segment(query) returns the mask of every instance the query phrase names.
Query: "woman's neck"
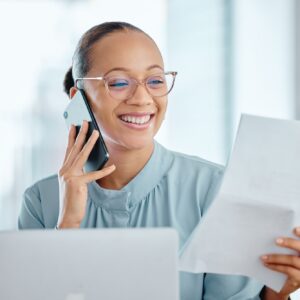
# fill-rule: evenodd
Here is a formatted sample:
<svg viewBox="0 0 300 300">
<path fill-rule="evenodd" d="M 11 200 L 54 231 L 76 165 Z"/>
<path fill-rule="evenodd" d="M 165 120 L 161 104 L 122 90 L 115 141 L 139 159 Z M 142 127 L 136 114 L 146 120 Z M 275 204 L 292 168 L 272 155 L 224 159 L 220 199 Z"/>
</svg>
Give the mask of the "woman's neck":
<svg viewBox="0 0 300 300">
<path fill-rule="evenodd" d="M 152 154 L 154 147 L 154 141 L 152 143 L 145 147 L 141 149 L 137 149 L 129 150 L 124 148 L 118 147 L 111 147 L 107 144 L 110 155 L 110 158 L 108 162 L 108 165 L 114 164 L 117 167 L 115 171 L 109 175 L 96 181 L 100 186 L 107 189 L 119 190 L 131 181 L 142 169 L 150 158 Z"/>
</svg>

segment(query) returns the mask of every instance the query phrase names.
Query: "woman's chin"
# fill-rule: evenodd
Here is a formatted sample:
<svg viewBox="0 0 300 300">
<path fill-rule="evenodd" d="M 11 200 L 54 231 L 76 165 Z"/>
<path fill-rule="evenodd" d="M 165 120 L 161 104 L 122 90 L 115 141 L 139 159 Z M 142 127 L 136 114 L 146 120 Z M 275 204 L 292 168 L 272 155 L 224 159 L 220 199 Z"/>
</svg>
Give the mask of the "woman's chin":
<svg viewBox="0 0 300 300">
<path fill-rule="evenodd" d="M 145 148 L 152 147 L 153 143 L 153 136 L 150 137 L 146 136 L 134 137 L 130 138 L 128 135 L 126 138 L 122 137 L 122 139 L 115 139 L 113 140 L 109 139 L 105 139 L 105 142 L 108 148 L 108 149 L 112 148 L 116 150 L 124 151 L 125 150 L 129 151 L 145 149 Z"/>
</svg>

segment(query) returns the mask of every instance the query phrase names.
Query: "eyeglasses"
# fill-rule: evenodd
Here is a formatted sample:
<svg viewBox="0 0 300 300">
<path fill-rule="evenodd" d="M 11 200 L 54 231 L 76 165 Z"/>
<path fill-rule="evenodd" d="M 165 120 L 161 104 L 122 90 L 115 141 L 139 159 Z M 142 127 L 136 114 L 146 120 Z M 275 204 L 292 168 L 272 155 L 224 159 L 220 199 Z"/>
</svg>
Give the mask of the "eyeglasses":
<svg viewBox="0 0 300 300">
<path fill-rule="evenodd" d="M 95 77 L 91 77 L 75 78 L 75 85 L 78 89 L 83 87 L 78 82 L 86 80 L 91 80 L 104 81 L 104 84 L 107 91 L 112 98 L 123 101 L 129 99 L 133 96 L 137 89 L 138 85 L 143 85 L 146 89 L 149 94 L 154 97 L 162 97 L 167 95 L 173 88 L 177 72 L 171 71 L 173 72 L 158 73 L 150 76 L 141 81 L 127 76 Z"/>
</svg>

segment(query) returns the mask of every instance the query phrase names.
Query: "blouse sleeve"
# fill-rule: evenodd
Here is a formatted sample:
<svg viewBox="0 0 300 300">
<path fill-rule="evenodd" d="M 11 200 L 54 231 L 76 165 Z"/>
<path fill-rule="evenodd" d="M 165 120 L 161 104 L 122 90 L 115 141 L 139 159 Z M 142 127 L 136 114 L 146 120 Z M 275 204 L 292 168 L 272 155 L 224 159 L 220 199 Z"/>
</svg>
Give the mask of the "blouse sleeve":
<svg viewBox="0 0 300 300">
<path fill-rule="evenodd" d="M 38 189 L 33 186 L 26 189 L 23 195 L 23 199 L 19 216 L 18 221 L 18 228 L 21 229 L 40 229 L 45 228 L 43 220 L 43 217 L 41 201 Z"/>
<path fill-rule="evenodd" d="M 222 275 L 218 274 L 206 273 L 204 279 L 203 300 L 211 300 L 215 299 L 224 300 L 241 300 L 239 299 L 248 300 L 257 300 L 261 299 L 259 295 L 263 287 L 264 286 L 253 279 L 244 276 L 228 275 Z"/>
</svg>

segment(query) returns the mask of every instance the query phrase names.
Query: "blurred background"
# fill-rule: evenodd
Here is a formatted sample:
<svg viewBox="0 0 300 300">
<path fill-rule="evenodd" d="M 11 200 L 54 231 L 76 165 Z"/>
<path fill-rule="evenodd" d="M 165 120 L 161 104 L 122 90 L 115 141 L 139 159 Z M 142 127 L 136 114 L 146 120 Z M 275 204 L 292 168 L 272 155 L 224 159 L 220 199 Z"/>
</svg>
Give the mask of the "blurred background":
<svg viewBox="0 0 300 300">
<path fill-rule="evenodd" d="M 28 1 L 1 0 L 0 5 L 0 67 L 1 98 L 0 113 L 1 150 L 0 161 L 0 230 L 16 228 L 18 213 L 24 189 L 39 179 L 57 172 L 61 164 L 66 146 L 67 132 L 62 113 L 69 100 L 62 90 L 62 83 L 65 73 L 69 67 L 75 46 L 81 35 L 92 26 L 105 21 L 122 20 L 140 27 L 155 39 L 163 54 L 167 70 L 177 70 L 178 75 L 175 87 L 169 97 L 169 107 L 165 122 L 156 139 L 171 149 L 196 155 L 215 162 L 226 164 L 230 152 L 241 113 L 292 119 L 300 119 L 300 91 L 297 84 L 300 72 L 299 45 L 300 5 L 298 0 L 154 0 L 150 1 L 130 0 L 115 0 L 111 1 L 97 0 L 59 0 Z"/>
</svg>

